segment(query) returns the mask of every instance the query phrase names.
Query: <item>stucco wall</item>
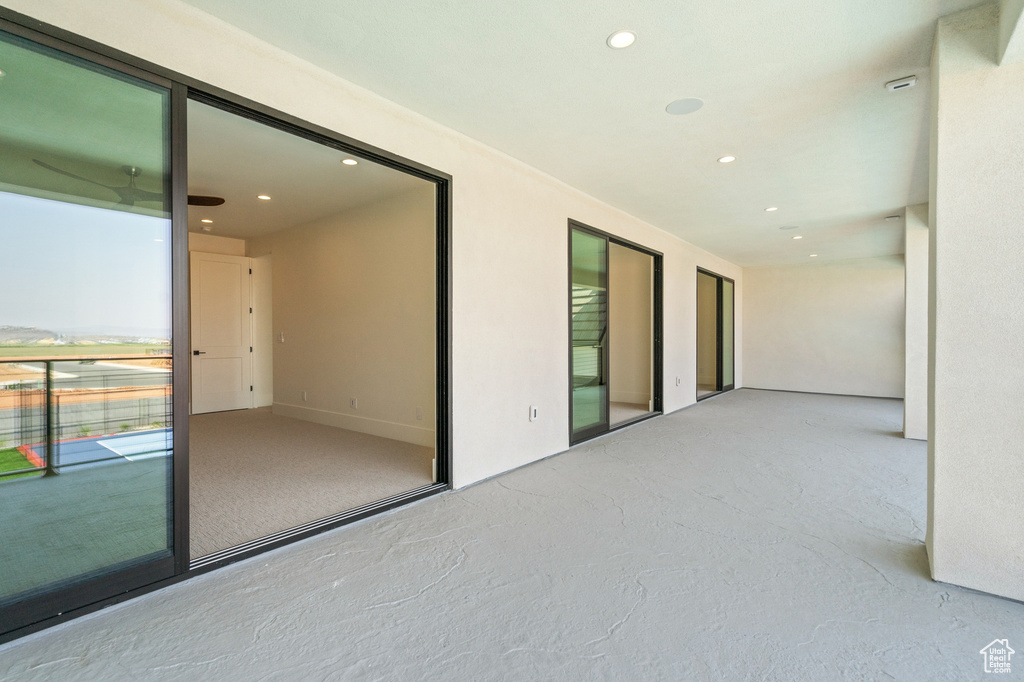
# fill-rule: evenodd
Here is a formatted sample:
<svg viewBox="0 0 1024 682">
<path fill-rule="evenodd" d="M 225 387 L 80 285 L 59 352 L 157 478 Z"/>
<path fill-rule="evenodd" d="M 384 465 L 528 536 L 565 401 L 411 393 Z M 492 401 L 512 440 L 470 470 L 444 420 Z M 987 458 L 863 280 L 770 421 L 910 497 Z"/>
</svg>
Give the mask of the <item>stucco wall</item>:
<svg viewBox="0 0 1024 682">
<path fill-rule="evenodd" d="M 927 204 L 907 207 L 905 229 L 905 340 L 904 437 L 921 440 L 927 440 L 928 336 L 928 269 L 929 237 Z"/>
<path fill-rule="evenodd" d="M 1024 467 L 1024 342 L 1024 268 L 1021 263 L 1024 252 L 1024 118 L 1024 62 L 996 66 L 999 29 L 998 5 L 992 4 L 940 20 L 933 59 L 933 183 L 930 317 L 929 496 L 928 546 L 933 578 L 1024 601 Z"/>
<path fill-rule="evenodd" d="M 902 258 L 897 256 L 782 267 L 747 268 L 744 272 L 744 330 L 745 386 L 759 388 L 882 397 L 902 397 L 904 384 L 904 291 Z"/>
</svg>

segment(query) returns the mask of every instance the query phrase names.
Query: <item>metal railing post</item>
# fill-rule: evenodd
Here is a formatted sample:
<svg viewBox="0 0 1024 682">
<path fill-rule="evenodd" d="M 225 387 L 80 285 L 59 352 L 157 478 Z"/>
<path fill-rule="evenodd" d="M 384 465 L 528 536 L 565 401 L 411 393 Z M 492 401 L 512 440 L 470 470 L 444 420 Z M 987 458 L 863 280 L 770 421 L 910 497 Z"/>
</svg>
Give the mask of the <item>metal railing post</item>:
<svg viewBox="0 0 1024 682">
<path fill-rule="evenodd" d="M 55 465 L 54 438 L 55 421 L 53 399 L 53 362 L 48 359 L 45 363 L 46 368 L 45 373 L 46 428 L 46 469 L 44 476 L 56 475 L 59 473 Z"/>
</svg>

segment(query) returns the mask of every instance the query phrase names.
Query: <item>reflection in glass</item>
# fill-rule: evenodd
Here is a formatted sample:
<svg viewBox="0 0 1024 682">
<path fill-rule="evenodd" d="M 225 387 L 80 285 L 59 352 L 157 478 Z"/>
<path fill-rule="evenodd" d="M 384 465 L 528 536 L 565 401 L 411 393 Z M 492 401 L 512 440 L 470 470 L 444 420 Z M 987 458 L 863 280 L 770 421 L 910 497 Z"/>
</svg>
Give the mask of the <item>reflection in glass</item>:
<svg viewBox="0 0 1024 682">
<path fill-rule="evenodd" d="M 644 416 L 653 411 L 653 295 L 654 257 L 631 248 L 612 243 L 609 247 L 609 374 L 610 424 L 617 425 Z"/>
<path fill-rule="evenodd" d="M 170 554 L 171 391 L 170 328 L 170 223 L 168 187 L 168 91 L 0 32 L 0 106 L 0 271 L 5 275 L 0 297 L 0 514 L 5 532 L 0 548 L 0 606 Z"/>
<path fill-rule="evenodd" d="M 574 439 L 608 427 L 608 380 L 607 376 L 608 310 L 608 287 L 607 243 L 605 239 L 574 229 L 571 238 L 572 260 L 572 423 Z"/>
</svg>

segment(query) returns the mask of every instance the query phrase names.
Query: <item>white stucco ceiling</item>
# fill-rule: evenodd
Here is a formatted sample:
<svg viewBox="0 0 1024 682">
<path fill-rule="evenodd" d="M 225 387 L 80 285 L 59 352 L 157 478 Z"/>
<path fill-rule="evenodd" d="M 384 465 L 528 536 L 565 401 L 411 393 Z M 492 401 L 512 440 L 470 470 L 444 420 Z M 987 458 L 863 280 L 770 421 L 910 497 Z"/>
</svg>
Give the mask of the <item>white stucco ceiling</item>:
<svg viewBox="0 0 1024 682">
<path fill-rule="evenodd" d="M 928 198 L 928 69 L 935 23 L 938 16 L 978 4 L 977 0 L 718 0 L 714 2 L 683 0 L 524 0 L 503 4 L 464 0 L 371 3 L 360 0 L 299 0 L 253 3 L 242 0 L 186 0 L 192 4 L 302 58 L 484 142 L 690 242 L 744 266 L 806 262 L 810 252 L 825 260 L 893 254 L 902 250 L 902 222 L 885 222 L 883 218 Z M 688 116 L 668 116 L 665 105 L 684 96 L 704 99 L 704 108 Z M 635 45 L 622 51 L 605 45 L 606 36 L 623 27 L 637 33 Z M 913 73 L 920 79 L 917 88 L 889 94 L 882 84 Z M 717 158 L 731 153 L 737 162 L 719 165 Z"/>
</svg>

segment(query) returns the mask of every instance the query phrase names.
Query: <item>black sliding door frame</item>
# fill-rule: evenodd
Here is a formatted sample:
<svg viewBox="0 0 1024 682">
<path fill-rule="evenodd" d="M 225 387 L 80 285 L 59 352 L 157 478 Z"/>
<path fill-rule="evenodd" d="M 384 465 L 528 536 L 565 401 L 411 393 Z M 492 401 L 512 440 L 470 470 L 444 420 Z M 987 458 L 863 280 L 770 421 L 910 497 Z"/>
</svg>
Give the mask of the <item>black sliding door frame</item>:
<svg viewBox="0 0 1024 682">
<path fill-rule="evenodd" d="M 171 463 L 172 519 L 168 531 L 172 549 L 171 556 L 155 556 L 150 561 L 143 557 L 108 566 L 89 574 L 79 575 L 73 584 L 20 600 L 0 609 L 0 643 L 41 628 L 32 626 L 45 619 L 54 624 L 65 619 L 67 613 L 107 598 L 142 588 L 147 585 L 173 577 L 187 558 L 187 544 L 183 549 L 180 543 L 181 532 L 187 533 L 187 520 L 181 525 L 181 518 L 188 519 L 187 468 L 180 467 L 178 458 L 174 456 Z M 4 21 L 4 14 L 0 14 L 0 32 L 55 50 L 75 58 L 85 68 L 94 65 L 166 89 L 169 94 L 169 127 L 166 152 L 170 162 L 169 174 L 162 195 L 170 198 L 172 249 L 171 271 L 173 284 L 175 269 L 179 264 L 173 241 L 183 228 L 187 231 L 187 214 L 181 212 L 182 201 L 187 204 L 187 188 L 175 188 L 173 179 L 184 170 L 182 157 L 175 153 L 175 134 L 182 124 L 181 112 L 174 104 L 183 98 L 183 87 L 167 78 L 104 56 L 14 23 Z M 172 438 L 175 447 L 188 441 L 187 420 L 173 419 Z M 171 298 L 172 314 L 172 337 L 177 338 L 179 321 L 173 307 L 178 300 L 178 293 L 172 284 Z M 185 345 L 172 341 L 172 361 L 176 366 L 187 353 Z M 176 417 L 184 398 L 187 413 L 187 394 L 181 395 L 175 390 L 173 394 L 173 410 Z M 173 381 L 177 390 L 177 374 L 175 370 Z M 179 502 L 178 493 L 186 490 Z"/>
<path fill-rule="evenodd" d="M 570 445 L 575 445 L 662 414 L 663 410 L 663 254 L 636 243 L 613 235 L 570 218 L 568 224 L 568 385 L 568 429 Z M 608 270 L 609 246 L 613 244 L 634 250 L 652 258 L 654 271 L 652 299 L 653 310 L 652 369 L 652 410 L 633 419 L 614 424 L 608 424 L 608 406 L 611 394 L 605 396 L 605 409 L 606 421 L 580 432 L 574 430 L 574 401 L 573 302 L 572 298 L 573 284 L 573 262 L 572 239 L 575 230 L 604 240 L 606 245 L 604 266 L 606 290 L 609 297 L 613 285 Z M 606 350 L 603 355 L 601 372 L 607 377 L 610 370 L 610 340 L 604 340 Z"/>
<path fill-rule="evenodd" d="M 697 319 L 699 325 L 699 279 L 701 274 L 714 278 L 716 282 L 716 391 L 701 396 L 698 389 L 697 401 L 712 397 L 726 391 L 733 390 L 735 386 L 735 284 L 734 280 L 705 269 L 697 267 L 698 311 Z M 725 322 L 724 309 L 724 282 L 732 283 L 732 291 L 733 299 L 731 308 L 733 317 L 731 328 L 732 332 L 731 344 L 732 352 L 733 382 L 727 385 L 724 384 L 724 326 Z M 699 342 L 700 334 L 698 328 L 696 338 L 697 342 L 695 348 L 699 349 Z M 699 356 L 697 362 L 697 372 L 699 377 Z"/>
<path fill-rule="evenodd" d="M 452 465 L 451 316 L 452 302 L 451 247 L 453 191 L 451 175 L 330 130 L 64 30 L 0 7 L 1 31 L 168 89 L 170 93 L 170 158 L 172 313 L 173 458 L 172 463 L 173 555 L 98 577 L 0 608 L 0 644 L 172 584 L 207 571 L 452 488 Z M 436 434 L 437 482 L 325 518 L 215 555 L 205 562 L 190 562 L 189 533 L 189 455 L 188 448 L 189 396 L 189 307 L 187 203 L 187 100 L 193 99 L 435 183 L 436 395 Z"/>
</svg>

